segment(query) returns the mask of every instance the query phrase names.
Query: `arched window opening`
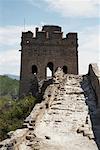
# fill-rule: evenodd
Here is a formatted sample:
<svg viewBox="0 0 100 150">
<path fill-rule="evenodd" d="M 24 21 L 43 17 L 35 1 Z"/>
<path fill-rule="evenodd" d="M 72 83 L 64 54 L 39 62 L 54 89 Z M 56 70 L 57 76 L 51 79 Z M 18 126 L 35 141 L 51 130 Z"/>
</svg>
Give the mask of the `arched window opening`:
<svg viewBox="0 0 100 150">
<path fill-rule="evenodd" d="M 62 68 L 64 73 L 67 74 L 68 69 L 67 66 L 63 66 L 63 68 Z"/>
<path fill-rule="evenodd" d="M 36 65 L 32 65 L 32 74 L 36 75 L 38 72 L 37 66 Z"/>
<path fill-rule="evenodd" d="M 53 75 L 53 64 L 54 63 L 50 62 L 47 64 L 46 71 L 46 76 L 47 78 L 51 78 Z"/>
</svg>

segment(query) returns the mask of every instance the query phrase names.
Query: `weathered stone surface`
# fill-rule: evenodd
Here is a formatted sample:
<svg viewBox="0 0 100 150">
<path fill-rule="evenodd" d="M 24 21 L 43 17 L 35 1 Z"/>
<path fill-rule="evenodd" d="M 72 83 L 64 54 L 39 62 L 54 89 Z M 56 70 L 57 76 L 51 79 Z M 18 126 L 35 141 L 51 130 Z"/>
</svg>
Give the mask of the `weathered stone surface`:
<svg viewBox="0 0 100 150">
<path fill-rule="evenodd" d="M 64 74 L 60 68 L 59 68 L 55 74 L 54 73 L 53 83 L 46 88 L 43 99 L 44 99 L 41 103 L 36 105 L 28 117 L 27 117 L 25 121 L 25 125 L 27 126 L 27 129 L 23 129 L 18 133 L 17 131 L 13 133 L 12 134 L 11 138 L 6 140 L 1 143 L 0 142 L 0 146 L 3 150 L 3 148 L 7 148 L 7 144 L 11 146 L 14 150 L 70 150 L 81 150 L 92 150 L 96 150 L 100 149 L 100 111 L 96 106 L 96 98 L 93 90 L 87 75 L 83 76 Z M 32 128 L 32 130 L 29 129 Z"/>
<path fill-rule="evenodd" d="M 97 99 L 98 106 L 100 109 L 100 72 L 98 67 L 97 64 L 90 64 L 89 66 L 89 70 L 88 74 L 93 88 L 95 92 Z"/>
<path fill-rule="evenodd" d="M 21 143 L 24 139 L 28 132 L 28 128 L 24 128 L 26 129 L 17 129 L 16 131 L 12 132 L 12 134 L 10 138 L 5 140 L 0 143 L 1 147 L 0 145 L 1 149 L 2 150 L 15 150 L 16 148 L 14 147 L 18 147 L 16 146 L 20 144 L 18 143 Z"/>
</svg>

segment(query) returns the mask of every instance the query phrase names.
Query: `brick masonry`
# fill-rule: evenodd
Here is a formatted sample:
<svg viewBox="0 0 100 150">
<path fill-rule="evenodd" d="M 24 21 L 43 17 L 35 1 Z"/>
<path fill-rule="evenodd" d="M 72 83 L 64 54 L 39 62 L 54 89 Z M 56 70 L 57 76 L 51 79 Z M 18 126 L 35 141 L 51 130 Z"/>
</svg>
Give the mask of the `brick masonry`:
<svg viewBox="0 0 100 150">
<path fill-rule="evenodd" d="M 78 49 L 78 44 L 77 33 L 70 33 L 66 34 L 66 37 L 63 37 L 63 33 L 61 27 L 58 26 L 46 25 L 44 26 L 43 26 L 41 32 L 37 27 L 36 30 L 35 37 L 34 35 L 31 31 L 25 32 L 22 33 L 21 44 L 21 62 L 20 81 L 20 96 L 29 94 L 32 82 L 35 82 L 34 77 L 35 76 L 37 77 L 39 81 L 47 78 L 47 66 L 49 67 L 52 72 L 52 76 L 54 73 L 58 66 L 59 67 L 63 68 L 64 65 L 67 72 L 67 73 L 72 74 L 78 74 L 78 52 L 77 47 Z"/>
</svg>

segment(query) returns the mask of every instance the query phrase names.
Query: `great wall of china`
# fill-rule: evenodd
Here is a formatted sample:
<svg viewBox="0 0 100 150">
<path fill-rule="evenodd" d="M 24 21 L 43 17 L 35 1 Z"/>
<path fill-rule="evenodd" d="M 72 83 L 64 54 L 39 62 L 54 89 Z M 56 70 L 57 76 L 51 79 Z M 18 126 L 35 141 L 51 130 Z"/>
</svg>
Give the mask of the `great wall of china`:
<svg viewBox="0 0 100 150">
<path fill-rule="evenodd" d="M 96 64 L 90 64 L 89 67 L 89 71 L 87 75 L 83 75 L 64 74 L 61 68 L 58 68 L 53 77 L 53 82 L 45 90 L 42 102 L 36 105 L 33 109 L 29 116 L 26 118 L 22 129 L 18 129 L 9 133 L 9 138 L 5 140 L 0 143 L 0 149 L 3 150 L 70 150 L 96 150 L 100 149 L 100 73 Z"/>
</svg>

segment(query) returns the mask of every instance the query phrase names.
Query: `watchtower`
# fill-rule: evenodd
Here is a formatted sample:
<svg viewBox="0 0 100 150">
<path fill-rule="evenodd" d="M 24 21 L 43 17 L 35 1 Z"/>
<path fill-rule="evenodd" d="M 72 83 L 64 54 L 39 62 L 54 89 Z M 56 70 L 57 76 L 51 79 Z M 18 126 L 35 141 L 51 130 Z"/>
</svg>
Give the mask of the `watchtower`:
<svg viewBox="0 0 100 150">
<path fill-rule="evenodd" d="M 46 79 L 47 77 L 47 69 L 48 67 L 50 71 L 51 70 L 52 75 L 53 75 L 57 67 L 62 67 L 64 72 L 66 73 L 73 74 L 78 74 L 78 52 L 77 47 L 78 49 L 77 37 L 77 33 L 68 33 L 64 39 L 63 34 L 61 27 L 52 25 L 47 25 L 43 26 L 41 31 L 40 32 L 38 28 L 36 28 L 35 35 L 30 31 L 26 32 L 22 32 L 21 49 L 21 62 L 20 81 L 20 96 L 24 94 L 25 95 L 27 95 L 30 91 L 32 80 L 34 77 L 35 74 L 39 80 Z"/>
</svg>

